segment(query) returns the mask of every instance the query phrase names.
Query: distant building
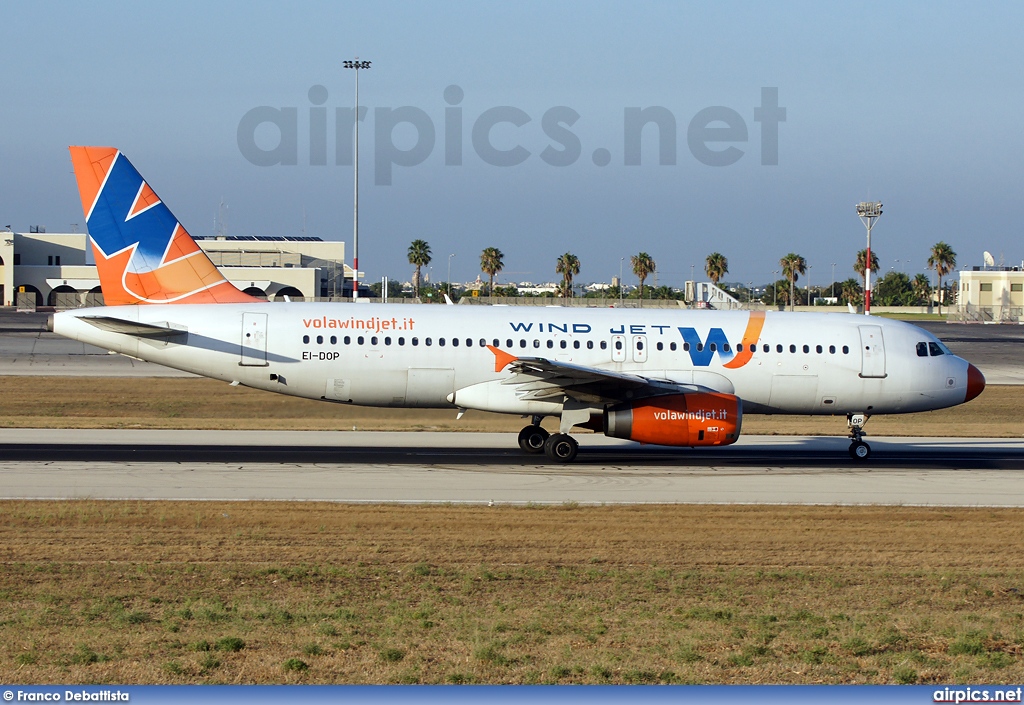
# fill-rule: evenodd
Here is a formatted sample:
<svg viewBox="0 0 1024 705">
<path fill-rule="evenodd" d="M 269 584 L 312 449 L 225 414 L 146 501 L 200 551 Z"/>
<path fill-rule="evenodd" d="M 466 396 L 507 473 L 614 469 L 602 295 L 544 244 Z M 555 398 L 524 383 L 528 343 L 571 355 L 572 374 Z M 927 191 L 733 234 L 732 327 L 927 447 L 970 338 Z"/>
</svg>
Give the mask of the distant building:
<svg viewBox="0 0 1024 705">
<path fill-rule="evenodd" d="M 323 298 L 351 296 L 352 269 L 344 263 L 345 243 L 312 237 L 217 236 L 193 238 L 234 285 L 252 295 L 270 300 Z M 88 235 L 83 233 L 46 233 L 39 227 L 28 233 L 0 232 L 0 298 L 5 306 L 17 305 L 70 307 L 102 305 L 102 295 L 97 272 L 88 248 Z"/>
<path fill-rule="evenodd" d="M 1005 267 L 997 266 L 988 268 L 976 267 L 959 271 L 959 286 L 956 306 L 959 317 L 964 320 L 972 320 L 984 322 L 1024 322 L 1024 272 L 1021 267 Z"/>
</svg>

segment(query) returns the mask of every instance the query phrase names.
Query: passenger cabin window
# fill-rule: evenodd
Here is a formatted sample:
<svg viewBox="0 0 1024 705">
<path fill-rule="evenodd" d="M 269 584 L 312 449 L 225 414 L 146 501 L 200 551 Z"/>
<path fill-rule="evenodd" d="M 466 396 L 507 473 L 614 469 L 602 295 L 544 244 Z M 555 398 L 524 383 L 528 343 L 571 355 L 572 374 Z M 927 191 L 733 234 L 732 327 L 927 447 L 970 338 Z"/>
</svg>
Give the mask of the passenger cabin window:
<svg viewBox="0 0 1024 705">
<path fill-rule="evenodd" d="M 302 339 L 304 344 L 308 344 L 310 340 L 310 338 L 308 335 L 304 335 Z"/>
<path fill-rule="evenodd" d="M 672 351 L 676 351 L 677 349 L 677 343 L 673 342 L 671 343 L 670 344 L 670 350 Z"/>
<path fill-rule="evenodd" d="M 926 342 L 918 342 L 916 345 L 916 352 L 918 357 L 928 357 L 928 347 Z"/>
<path fill-rule="evenodd" d="M 318 335 L 316 338 L 317 345 L 318 344 L 323 344 L 323 336 Z"/>
<path fill-rule="evenodd" d="M 849 354 L 849 347 L 845 345 L 842 348 L 843 355 L 844 354 Z"/>
<path fill-rule="evenodd" d="M 412 337 L 411 342 L 412 346 L 418 346 L 420 340 L 416 337 Z"/>
<path fill-rule="evenodd" d="M 603 350 L 607 349 L 607 341 L 602 340 L 600 343 L 600 348 Z"/>
<path fill-rule="evenodd" d="M 336 345 L 337 343 L 337 337 L 335 336 L 331 336 L 330 338 L 330 342 L 332 345 Z"/>
<path fill-rule="evenodd" d="M 770 346 L 767 344 L 763 344 L 762 349 L 764 353 L 766 353 L 770 352 Z"/>
</svg>

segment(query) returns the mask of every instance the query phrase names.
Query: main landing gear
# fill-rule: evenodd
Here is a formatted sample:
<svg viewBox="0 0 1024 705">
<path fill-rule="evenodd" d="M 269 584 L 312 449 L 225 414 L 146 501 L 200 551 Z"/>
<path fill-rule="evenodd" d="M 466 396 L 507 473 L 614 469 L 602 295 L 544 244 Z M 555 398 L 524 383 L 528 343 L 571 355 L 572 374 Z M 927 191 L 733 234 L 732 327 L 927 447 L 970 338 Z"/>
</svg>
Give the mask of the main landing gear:
<svg viewBox="0 0 1024 705">
<path fill-rule="evenodd" d="M 534 423 L 525 427 L 520 431 L 518 439 L 519 445 L 524 452 L 532 454 L 538 454 L 545 451 L 545 443 L 549 437 L 549 433 L 539 425 L 540 421 L 540 417 L 534 417 Z"/>
<path fill-rule="evenodd" d="M 573 461 L 576 457 L 578 452 L 578 444 L 570 435 L 561 433 L 549 434 L 540 424 L 542 417 L 533 415 L 531 425 L 524 427 L 519 434 L 518 441 L 521 449 L 527 453 L 534 454 L 544 453 L 548 458 L 555 462 L 566 463 Z"/>
<path fill-rule="evenodd" d="M 852 459 L 860 461 L 866 460 L 870 457 L 871 449 L 869 445 L 862 440 L 864 435 L 863 427 L 869 418 L 866 414 L 848 414 L 848 425 L 850 429 L 851 444 L 849 448 L 849 453 Z"/>
</svg>

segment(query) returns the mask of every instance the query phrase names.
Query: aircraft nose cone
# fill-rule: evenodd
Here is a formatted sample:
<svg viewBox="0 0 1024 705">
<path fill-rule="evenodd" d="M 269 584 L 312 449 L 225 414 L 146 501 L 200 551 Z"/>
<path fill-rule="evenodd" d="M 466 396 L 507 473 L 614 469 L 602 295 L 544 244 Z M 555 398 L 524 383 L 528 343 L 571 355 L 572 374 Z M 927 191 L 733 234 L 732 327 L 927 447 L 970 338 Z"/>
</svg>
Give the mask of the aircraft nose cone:
<svg viewBox="0 0 1024 705">
<path fill-rule="evenodd" d="M 972 364 L 968 364 L 967 381 L 967 388 L 965 402 L 970 401 L 980 395 L 984 389 L 986 384 L 985 378 L 978 368 Z"/>
</svg>

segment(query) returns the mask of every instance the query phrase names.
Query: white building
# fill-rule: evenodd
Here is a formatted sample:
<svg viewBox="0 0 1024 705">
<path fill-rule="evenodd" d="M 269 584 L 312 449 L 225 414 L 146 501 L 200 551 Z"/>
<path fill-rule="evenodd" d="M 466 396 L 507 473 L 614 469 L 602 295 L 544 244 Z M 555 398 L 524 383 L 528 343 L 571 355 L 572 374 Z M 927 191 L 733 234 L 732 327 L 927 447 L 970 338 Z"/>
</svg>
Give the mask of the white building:
<svg viewBox="0 0 1024 705">
<path fill-rule="evenodd" d="M 956 305 L 960 319 L 987 322 L 1024 322 L 1024 272 L 1021 267 L 976 267 L 959 271 L 959 287 Z"/>
<path fill-rule="evenodd" d="M 250 294 L 275 300 L 288 296 L 291 300 L 350 296 L 352 270 L 344 263 L 345 247 L 344 242 L 326 241 L 312 237 L 220 236 L 194 239 L 233 284 Z M 102 305 L 102 297 L 97 271 L 88 248 L 88 236 L 83 233 L 47 233 L 34 230 L 28 233 L 0 232 L 0 299 L 4 305 L 47 305 L 65 308 L 86 305 Z"/>
</svg>

